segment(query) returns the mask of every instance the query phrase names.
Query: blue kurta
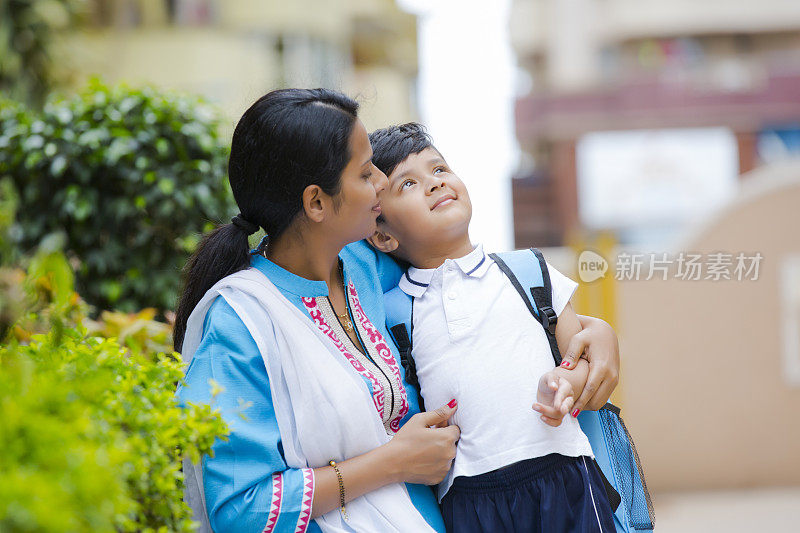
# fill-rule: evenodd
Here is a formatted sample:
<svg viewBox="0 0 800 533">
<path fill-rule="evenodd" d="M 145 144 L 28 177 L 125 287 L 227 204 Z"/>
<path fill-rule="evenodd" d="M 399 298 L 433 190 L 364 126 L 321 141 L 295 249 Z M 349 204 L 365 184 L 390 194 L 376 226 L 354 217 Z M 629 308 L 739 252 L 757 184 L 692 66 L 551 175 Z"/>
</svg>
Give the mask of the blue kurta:
<svg viewBox="0 0 800 533">
<path fill-rule="evenodd" d="M 227 442 L 217 441 L 214 446 L 214 457 L 204 457 L 203 469 L 206 504 L 212 529 L 217 533 L 263 531 L 270 517 L 271 530 L 277 532 L 304 531 L 301 510 L 308 508 L 308 469 L 290 469 L 284 459 L 279 430 L 272 403 L 268 378 L 262 357 L 253 338 L 240 318 L 223 298 L 217 298 L 206 315 L 201 342 L 186 373 L 185 381 L 177 387 L 177 395 L 181 403 L 211 404 L 220 410 L 231 431 Z M 383 292 L 396 285 L 402 271 L 390 257 L 375 252 L 364 240 L 347 246 L 340 254 L 346 282 L 354 285 L 364 312 L 389 345 L 404 377 L 396 346 L 386 330 Z M 261 256 L 252 254 L 250 264 L 267 276 L 287 299 L 311 319 L 301 298 L 327 297 L 328 290 L 325 282 L 304 279 L 289 272 Z M 441 515 L 432 490 L 428 486 L 406 484 L 412 502 L 429 524 L 438 531 L 444 531 Z M 400 425 L 419 412 L 418 391 L 409 385 L 403 378 L 409 408 Z M 212 398 L 210 380 L 223 389 Z M 320 531 L 315 522 L 311 521 L 306 531 Z M 373 393 L 370 381 L 364 378 L 365 387 Z"/>
</svg>

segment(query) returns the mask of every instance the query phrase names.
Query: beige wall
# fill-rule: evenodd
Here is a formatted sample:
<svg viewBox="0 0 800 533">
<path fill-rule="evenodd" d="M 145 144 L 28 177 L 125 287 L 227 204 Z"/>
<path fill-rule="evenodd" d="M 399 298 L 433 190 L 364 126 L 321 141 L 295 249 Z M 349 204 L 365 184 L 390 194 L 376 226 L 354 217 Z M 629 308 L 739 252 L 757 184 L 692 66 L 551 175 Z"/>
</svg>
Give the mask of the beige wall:
<svg viewBox="0 0 800 533">
<path fill-rule="evenodd" d="M 89 76 L 98 75 L 110 83 L 148 84 L 200 94 L 222 107 L 229 131 L 246 107 L 267 91 L 282 86 L 323 86 L 361 97 L 364 122 L 373 127 L 416 119 L 415 83 L 417 66 L 416 21 L 414 16 L 400 11 L 394 0 L 301 0 L 294 2 L 271 0 L 234 0 L 215 3 L 216 15 L 200 25 L 168 24 L 164 0 L 138 0 L 139 24 L 124 16 L 124 3 L 108 1 L 108 9 L 112 10 L 110 26 L 88 26 L 72 32 L 59 49 L 59 56 L 69 68 L 75 85 L 80 87 Z"/>
<path fill-rule="evenodd" d="M 557 91 L 570 91 L 590 88 L 612 81 L 619 81 L 621 73 L 639 62 L 640 46 L 644 40 L 692 37 L 704 40 L 702 70 L 712 71 L 729 83 L 731 78 L 757 78 L 763 63 L 773 63 L 782 68 L 795 68 L 799 50 L 797 37 L 800 29 L 800 2 L 793 0 L 762 0 L 755 8 L 752 0 L 513 0 L 509 25 L 511 38 L 521 69 L 531 75 L 534 92 L 544 88 Z M 743 35 L 755 36 L 744 48 L 736 38 Z M 681 72 L 667 74 L 675 81 L 681 81 Z M 774 47 L 778 54 L 768 54 L 770 47 Z"/>
<path fill-rule="evenodd" d="M 374 67 L 369 69 L 360 69 L 355 72 L 350 85 L 345 89 L 360 102 L 359 115 L 368 131 L 394 124 L 398 124 L 418 119 L 417 109 L 412 94 L 415 90 L 415 86 L 405 75 L 387 67 Z"/>
<path fill-rule="evenodd" d="M 220 105 L 230 120 L 241 115 L 246 106 L 272 87 L 278 68 L 278 57 L 263 40 L 243 38 L 232 32 L 202 28 L 184 28 L 162 27 L 140 29 L 136 31 L 108 31 L 87 32 L 72 38 L 69 43 L 73 60 L 78 66 L 75 83 L 80 86 L 88 76 L 99 75 L 109 83 L 124 82 L 136 85 L 149 84 L 199 94 Z"/>
<path fill-rule="evenodd" d="M 621 349 L 625 355 L 625 414 L 636 437 L 654 489 L 729 487 L 800 484 L 800 413 L 800 388 L 790 385 L 783 370 L 780 266 L 787 255 L 800 252 L 800 165 L 779 168 L 765 167 L 746 177 L 740 200 L 717 216 L 679 249 L 707 253 L 719 251 L 760 253 L 764 256 L 758 281 L 632 281 L 619 283 L 619 324 Z"/>
<path fill-rule="evenodd" d="M 513 44 L 520 55 L 546 53 L 552 34 L 571 32 L 577 22 L 579 27 L 585 27 L 583 13 L 587 14 L 591 24 L 590 33 L 597 36 L 598 43 L 611 43 L 646 37 L 670 37 L 682 35 L 708 35 L 732 33 L 752 33 L 792 31 L 800 28 L 800 3 L 793 0 L 761 0 L 756 9 L 752 0 L 674 0 L 667 2 L 660 0 L 513 0 L 510 30 Z"/>
<path fill-rule="evenodd" d="M 643 252 L 670 252 L 763 254 L 758 281 L 685 281 L 677 279 L 617 281 L 615 294 L 617 302 L 616 322 L 622 357 L 622 379 L 614 398 L 623 406 L 623 415 L 637 443 L 651 491 L 800 485 L 800 383 L 786 371 L 785 355 L 800 362 L 797 345 L 787 354 L 784 347 L 786 328 L 782 303 L 786 289 L 781 282 L 781 268 L 787 256 L 800 254 L 800 162 L 789 165 L 763 167 L 743 177 L 742 189 L 737 199 L 695 229 L 683 242 L 670 250 L 639 250 Z M 555 266 L 577 280 L 575 255 L 566 249 L 546 251 Z M 615 275 L 614 257 L 606 257 L 610 264 L 609 275 Z M 800 294 L 794 304 L 800 305 Z"/>
<path fill-rule="evenodd" d="M 619 283 L 619 331 L 624 361 L 625 413 L 639 445 L 649 480 L 655 489 L 733 487 L 800 484 L 800 458 L 796 455 L 800 444 L 800 388 L 790 385 L 783 370 L 780 265 L 786 255 L 800 252 L 800 165 L 763 168 L 746 177 L 740 198 L 680 246 L 680 250 L 710 253 L 719 251 L 760 253 L 764 256 L 758 281 L 631 281 Z"/>
</svg>

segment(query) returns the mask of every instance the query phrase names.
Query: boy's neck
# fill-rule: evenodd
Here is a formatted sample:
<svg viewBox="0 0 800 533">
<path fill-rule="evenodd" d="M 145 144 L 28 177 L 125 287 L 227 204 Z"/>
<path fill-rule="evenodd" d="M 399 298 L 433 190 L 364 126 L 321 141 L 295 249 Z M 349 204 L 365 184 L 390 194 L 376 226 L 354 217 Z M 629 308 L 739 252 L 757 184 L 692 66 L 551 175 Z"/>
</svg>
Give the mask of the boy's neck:
<svg viewBox="0 0 800 533">
<path fill-rule="evenodd" d="M 447 259 L 457 259 L 465 256 L 472 252 L 474 249 L 468 234 L 466 234 L 451 242 L 445 242 L 439 243 L 433 248 L 427 251 L 424 258 L 412 262 L 416 268 L 425 269 L 437 268 L 443 264 Z"/>
</svg>

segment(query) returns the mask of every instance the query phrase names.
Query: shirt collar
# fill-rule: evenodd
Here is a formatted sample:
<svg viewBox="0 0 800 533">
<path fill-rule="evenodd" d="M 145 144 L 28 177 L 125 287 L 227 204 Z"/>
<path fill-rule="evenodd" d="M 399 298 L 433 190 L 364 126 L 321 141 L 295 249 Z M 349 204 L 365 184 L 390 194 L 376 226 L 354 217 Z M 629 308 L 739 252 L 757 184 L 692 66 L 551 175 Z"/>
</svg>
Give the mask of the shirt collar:
<svg viewBox="0 0 800 533">
<path fill-rule="evenodd" d="M 258 253 L 251 253 L 251 266 L 257 269 L 270 279 L 271 282 L 281 289 L 301 297 L 323 297 L 328 296 L 328 288 L 325 281 L 315 280 L 310 280 L 299 276 L 281 267 Z"/>
<path fill-rule="evenodd" d="M 478 244 L 470 253 L 460 258 L 454 259 L 448 259 L 440 267 L 428 269 L 420 269 L 410 266 L 399 282 L 400 290 L 413 297 L 421 297 L 427 289 L 436 270 L 443 267 L 449 261 L 456 264 L 465 276 L 469 276 L 479 278 L 483 276 L 488 269 L 491 260 L 484 253 L 482 245 Z"/>
</svg>

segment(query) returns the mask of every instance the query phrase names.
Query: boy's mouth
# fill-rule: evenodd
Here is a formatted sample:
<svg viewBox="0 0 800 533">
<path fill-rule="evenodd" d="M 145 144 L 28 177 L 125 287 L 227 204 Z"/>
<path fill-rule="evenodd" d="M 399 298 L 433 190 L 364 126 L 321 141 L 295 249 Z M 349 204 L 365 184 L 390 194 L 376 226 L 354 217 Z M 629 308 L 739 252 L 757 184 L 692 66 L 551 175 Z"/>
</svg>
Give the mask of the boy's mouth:
<svg viewBox="0 0 800 533">
<path fill-rule="evenodd" d="M 432 211 L 441 205 L 457 200 L 455 196 L 451 194 L 445 194 L 437 200 L 431 208 Z"/>
</svg>

